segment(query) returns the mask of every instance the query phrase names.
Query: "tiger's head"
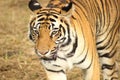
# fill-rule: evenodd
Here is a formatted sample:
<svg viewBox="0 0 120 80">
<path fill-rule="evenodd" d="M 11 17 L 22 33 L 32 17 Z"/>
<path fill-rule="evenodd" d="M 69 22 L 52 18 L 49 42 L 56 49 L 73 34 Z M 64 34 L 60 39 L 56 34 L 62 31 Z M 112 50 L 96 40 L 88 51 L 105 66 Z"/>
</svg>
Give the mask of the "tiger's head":
<svg viewBox="0 0 120 80">
<path fill-rule="evenodd" d="M 69 37 L 69 32 L 68 27 L 69 29 L 69 24 L 67 23 L 69 23 L 67 19 L 70 17 L 72 7 L 72 3 L 66 4 L 64 6 L 60 7 L 56 7 L 56 4 L 54 8 L 53 4 L 51 7 L 50 3 L 46 8 L 41 7 L 41 6 L 38 2 L 37 0 L 31 0 L 29 3 L 29 8 L 31 9 L 34 14 L 30 22 L 30 32 L 29 36 L 31 40 L 35 43 L 35 50 L 38 55 L 43 59 L 48 59 L 46 60 L 52 59 L 56 59 L 57 57 L 57 52 L 61 44 L 62 45 L 63 45 L 67 43 L 68 35 Z"/>
</svg>

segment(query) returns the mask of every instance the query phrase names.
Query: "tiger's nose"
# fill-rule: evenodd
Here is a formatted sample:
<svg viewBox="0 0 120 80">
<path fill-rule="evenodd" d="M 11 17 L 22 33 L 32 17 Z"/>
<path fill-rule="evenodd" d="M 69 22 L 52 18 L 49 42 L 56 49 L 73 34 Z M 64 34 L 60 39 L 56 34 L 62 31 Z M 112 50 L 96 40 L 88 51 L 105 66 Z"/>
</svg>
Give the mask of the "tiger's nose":
<svg viewBox="0 0 120 80">
<path fill-rule="evenodd" d="M 47 51 L 39 51 L 40 54 L 43 55 L 47 54 L 49 52 Z"/>
<path fill-rule="evenodd" d="M 35 50 L 35 51 L 37 54 L 44 55 L 48 53 L 48 51 L 44 51 L 36 49 Z"/>
<path fill-rule="evenodd" d="M 45 55 L 50 52 L 52 52 L 56 51 L 57 48 L 55 47 L 51 50 L 41 50 L 35 49 L 36 53 L 44 56 Z"/>
</svg>

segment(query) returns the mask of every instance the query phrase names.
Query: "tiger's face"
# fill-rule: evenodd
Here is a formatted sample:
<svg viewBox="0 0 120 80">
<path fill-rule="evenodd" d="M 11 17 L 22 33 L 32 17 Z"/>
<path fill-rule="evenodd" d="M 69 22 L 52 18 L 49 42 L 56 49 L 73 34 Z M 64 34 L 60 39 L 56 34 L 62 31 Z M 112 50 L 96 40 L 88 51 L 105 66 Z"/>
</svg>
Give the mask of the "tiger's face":
<svg viewBox="0 0 120 80">
<path fill-rule="evenodd" d="M 49 14 L 49 13 L 42 14 L 40 13 L 40 15 L 39 15 L 36 16 L 38 17 L 38 18 L 32 20 L 30 26 L 30 39 L 35 43 L 35 47 L 36 53 L 40 55 L 41 57 L 48 58 L 54 58 L 56 57 L 56 53 L 58 49 L 59 44 L 63 42 L 65 40 L 64 35 L 65 35 L 62 28 L 61 23 L 60 25 L 58 19 L 57 21 L 54 14 L 54 16 Z M 40 17 L 37 16 L 39 16 L 40 16 L 41 15 L 42 16 Z M 58 17 L 60 16 L 55 16 Z M 49 16 L 46 16 L 47 15 Z"/>
<path fill-rule="evenodd" d="M 35 50 L 36 52 L 41 58 L 46 60 L 55 59 L 57 58 L 57 51 L 58 51 L 61 44 L 63 44 L 66 38 L 65 33 L 66 30 L 68 25 L 66 21 L 67 21 L 62 15 L 61 17 L 61 13 L 60 9 L 52 8 L 42 8 L 37 1 L 31 1 L 31 3 L 29 3 L 29 6 L 30 8 L 35 14 L 32 18 L 30 22 L 30 32 L 29 36 L 31 40 L 35 43 Z M 68 5 L 67 7 L 69 7 Z"/>
</svg>

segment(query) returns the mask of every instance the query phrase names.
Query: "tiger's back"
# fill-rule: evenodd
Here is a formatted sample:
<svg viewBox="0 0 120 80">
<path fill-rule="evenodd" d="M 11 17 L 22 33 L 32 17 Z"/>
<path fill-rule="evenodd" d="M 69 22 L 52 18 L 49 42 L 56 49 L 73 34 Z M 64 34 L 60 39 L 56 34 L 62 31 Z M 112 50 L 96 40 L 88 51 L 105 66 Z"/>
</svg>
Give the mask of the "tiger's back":
<svg viewBox="0 0 120 80">
<path fill-rule="evenodd" d="M 60 79 L 61 80 L 66 80 L 66 74 L 65 76 L 66 69 L 71 68 L 73 67 L 71 66 L 76 66 L 86 70 L 86 73 L 85 80 L 100 80 L 100 69 L 102 70 L 103 78 L 105 80 L 117 80 L 118 78 L 118 71 L 116 62 L 116 58 L 118 41 L 118 29 L 120 26 L 120 5 L 119 7 L 120 1 L 118 0 L 95 0 L 97 1 L 89 0 L 51 0 L 47 6 L 46 8 L 42 8 L 39 3 L 35 0 L 31 0 L 29 4 L 30 9 L 35 13 L 35 15 L 31 21 L 30 26 L 30 37 L 35 43 L 35 48 L 36 52 L 41 58 L 41 60 L 44 66 L 49 79 L 52 80 Z M 99 65 L 99 60 L 101 65 L 100 67 Z"/>
</svg>

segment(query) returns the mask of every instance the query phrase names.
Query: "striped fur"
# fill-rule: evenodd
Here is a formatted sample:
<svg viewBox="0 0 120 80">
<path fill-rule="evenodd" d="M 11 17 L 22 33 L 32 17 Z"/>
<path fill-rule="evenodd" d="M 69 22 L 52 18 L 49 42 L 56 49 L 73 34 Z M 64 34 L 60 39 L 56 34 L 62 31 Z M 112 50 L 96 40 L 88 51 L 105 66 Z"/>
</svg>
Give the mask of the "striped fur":
<svg viewBox="0 0 120 80">
<path fill-rule="evenodd" d="M 80 69 L 85 69 L 85 75 L 84 79 L 87 80 L 100 80 L 100 72 L 102 71 L 103 76 L 103 80 L 118 80 L 118 71 L 117 66 L 116 59 L 118 40 L 118 29 L 120 26 L 120 0 L 67 0 L 51 0 L 48 5 L 44 8 L 41 7 L 37 0 L 31 0 L 29 4 L 29 8 L 35 13 L 33 17 L 30 22 L 30 38 L 35 44 L 35 51 L 40 57 L 46 72 L 48 76 L 48 80 L 67 80 L 66 75 L 66 70 L 70 69 L 75 66 L 82 68 Z"/>
</svg>

